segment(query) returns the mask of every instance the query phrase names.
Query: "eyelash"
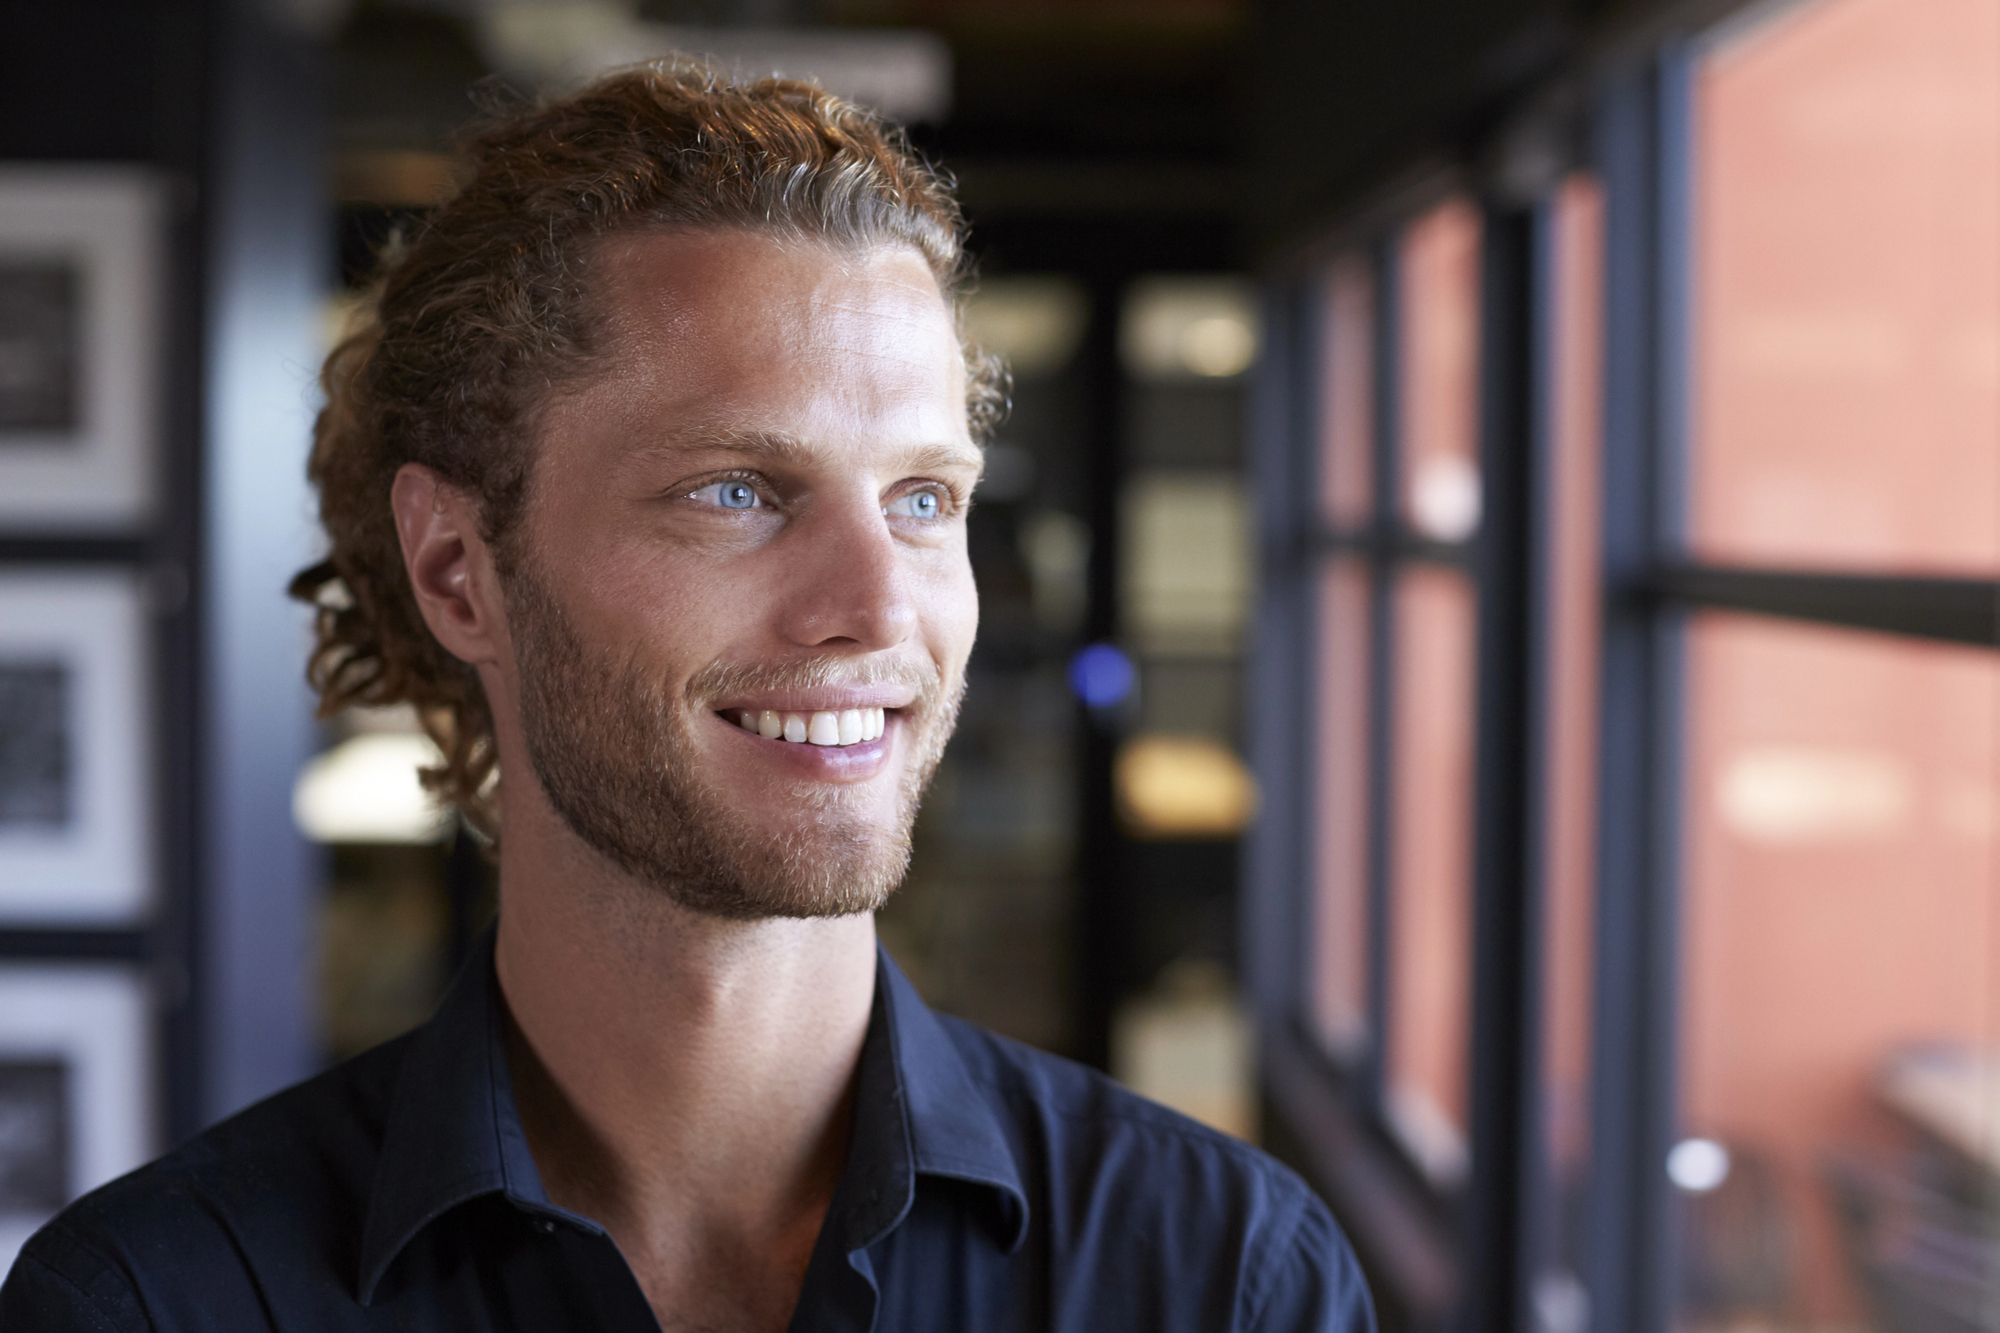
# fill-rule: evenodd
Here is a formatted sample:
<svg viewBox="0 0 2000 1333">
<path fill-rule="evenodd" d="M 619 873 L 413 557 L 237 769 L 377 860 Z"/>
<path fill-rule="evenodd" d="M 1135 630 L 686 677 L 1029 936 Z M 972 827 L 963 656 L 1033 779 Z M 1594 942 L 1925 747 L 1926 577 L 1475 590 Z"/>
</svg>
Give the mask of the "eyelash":
<svg viewBox="0 0 2000 1333">
<path fill-rule="evenodd" d="M 767 493 L 769 487 L 768 482 L 756 473 L 731 473 L 708 480 L 683 495 L 689 500 L 714 487 L 735 484 L 744 485 L 752 491 L 759 503 L 742 509 L 719 505 L 713 507 L 738 512 L 748 512 L 752 509 L 772 506 Z M 966 507 L 966 498 L 957 487 L 944 482 L 925 482 L 900 493 L 884 504 L 884 508 L 898 500 L 927 491 L 939 495 L 941 512 L 931 522 L 959 515 Z"/>
<path fill-rule="evenodd" d="M 953 516 L 961 512 L 961 501 L 953 488 L 943 483 L 924 483 L 898 494 L 883 505 L 885 510 L 892 504 L 925 493 L 938 495 L 940 512 L 929 521 L 939 521 Z"/>
</svg>

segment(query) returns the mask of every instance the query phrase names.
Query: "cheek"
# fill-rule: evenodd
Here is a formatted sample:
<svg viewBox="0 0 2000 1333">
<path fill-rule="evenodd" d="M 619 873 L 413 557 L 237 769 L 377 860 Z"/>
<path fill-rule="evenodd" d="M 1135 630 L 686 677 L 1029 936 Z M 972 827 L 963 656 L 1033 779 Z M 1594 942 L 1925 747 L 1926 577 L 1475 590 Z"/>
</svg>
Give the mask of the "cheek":
<svg viewBox="0 0 2000 1333">
<path fill-rule="evenodd" d="M 629 645 L 624 654 L 637 653 L 647 670 L 672 675 L 703 659 L 702 637 L 727 622 L 723 613 L 732 591 L 718 586 L 714 578 L 691 577 L 683 562 L 669 561 L 657 553 L 611 552 L 606 558 L 581 561 L 567 591 L 566 611 L 586 638 L 603 645 Z"/>
<path fill-rule="evenodd" d="M 927 605 L 923 608 L 924 619 L 931 628 L 935 654 L 945 662 L 961 663 L 970 653 L 977 631 L 979 611 L 977 590 L 968 556 L 962 551 L 937 571 L 926 587 Z"/>
</svg>

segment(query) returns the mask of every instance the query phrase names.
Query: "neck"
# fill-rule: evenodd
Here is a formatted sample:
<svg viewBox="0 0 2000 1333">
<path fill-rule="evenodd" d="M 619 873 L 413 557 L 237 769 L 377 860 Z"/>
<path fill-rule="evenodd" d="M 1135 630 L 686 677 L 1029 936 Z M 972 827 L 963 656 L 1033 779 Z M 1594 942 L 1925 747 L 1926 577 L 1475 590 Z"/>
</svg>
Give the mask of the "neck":
<svg viewBox="0 0 2000 1333">
<path fill-rule="evenodd" d="M 512 1022 L 510 1053 L 524 1130 L 552 1201 L 606 1225 L 658 1309 L 684 1276 L 713 1285 L 719 1268 L 767 1280 L 789 1269 L 793 1296 L 845 1158 L 851 1089 L 872 1005 L 875 965 L 872 917 L 731 922 L 689 913 L 652 887 L 636 884 L 567 835 L 509 801 L 495 964 Z"/>
</svg>

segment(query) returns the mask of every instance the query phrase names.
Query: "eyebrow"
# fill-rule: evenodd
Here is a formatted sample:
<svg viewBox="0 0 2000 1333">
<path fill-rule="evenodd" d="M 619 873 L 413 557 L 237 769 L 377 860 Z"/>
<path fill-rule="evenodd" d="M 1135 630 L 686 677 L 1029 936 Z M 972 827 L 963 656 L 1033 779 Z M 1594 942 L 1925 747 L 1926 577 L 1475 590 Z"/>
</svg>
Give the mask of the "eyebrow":
<svg viewBox="0 0 2000 1333">
<path fill-rule="evenodd" d="M 749 430 L 721 427 L 703 427 L 677 433 L 649 449 L 649 453 L 680 454 L 709 450 L 727 452 L 796 466 L 811 462 L 821 450 L 795 436 L 779 431 Z M 964 468 L 983 473 L 984 452 L 969 442 L 933 442 L 914 447 L 905 457 L 905 465 L 919 472 Z"/>
</svg>

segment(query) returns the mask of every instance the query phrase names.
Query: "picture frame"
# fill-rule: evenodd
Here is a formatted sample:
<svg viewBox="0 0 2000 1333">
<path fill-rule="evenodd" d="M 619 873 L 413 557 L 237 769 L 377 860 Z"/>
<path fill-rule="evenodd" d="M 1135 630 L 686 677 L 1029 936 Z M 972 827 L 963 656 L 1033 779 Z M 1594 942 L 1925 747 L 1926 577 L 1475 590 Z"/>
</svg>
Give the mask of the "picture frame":
<svg viewBox="0 0 2000 1333">
<path fill-rule="evenodd" d="M 74 165 L 0 167 L 0 533 L 119 533 L 140 527 L 155 507 L 164 203 L 159 178 L 141 168 Z"/>
<path fill-rule="evenodd" d="M 0 566 L 0 927 L 134 925 L 144 920 L 152 900 L 150 718 L 143 588 L 136 570 Z"/>
<path fill-rule="evenodd" d="M 32 1233 L 75 1198 L 141 1165 L 157 1152 L 156 1074 L 151 1051 L 152 1002 L 143 972 L 128 966 L 90 963 L 0 963 L 0 1276 L 5 1274 Z"/>
</svg>

